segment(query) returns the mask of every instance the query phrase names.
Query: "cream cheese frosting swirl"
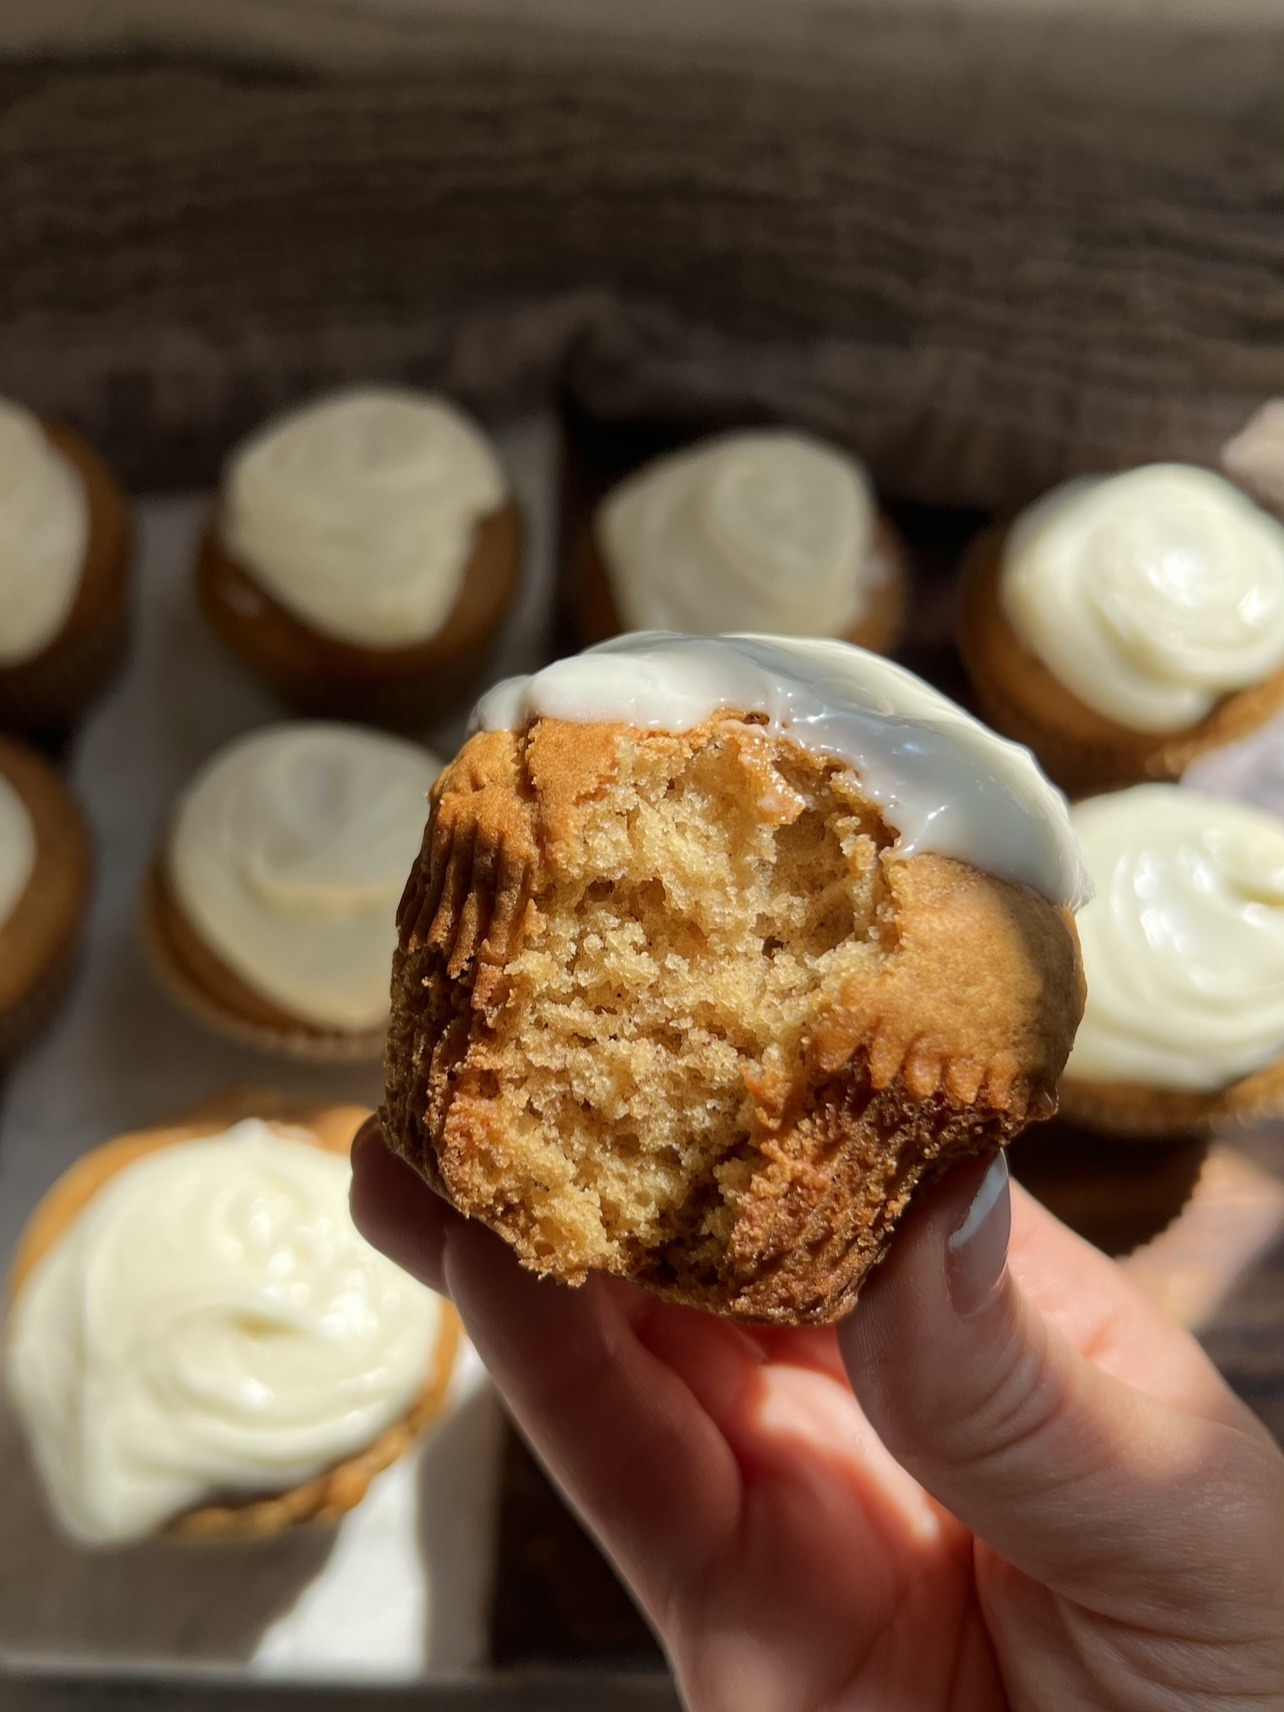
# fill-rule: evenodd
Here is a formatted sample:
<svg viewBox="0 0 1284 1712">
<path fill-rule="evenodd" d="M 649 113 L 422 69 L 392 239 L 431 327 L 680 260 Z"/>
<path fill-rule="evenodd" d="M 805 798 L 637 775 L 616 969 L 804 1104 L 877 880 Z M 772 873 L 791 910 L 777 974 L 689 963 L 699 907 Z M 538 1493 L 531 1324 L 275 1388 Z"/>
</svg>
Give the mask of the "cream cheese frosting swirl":
<svg viewBox="0 0 1284 1712">
<path fill-rule="evenodd" d="M 1088 991 L 1085 1015 L 1066 1069 L 1066 1077 L 1178 1090 L 1218 1091 L 1276 1060 L 1284 1051 L 1284 823 L 1258 810 L 1169 785 L 1153 784 L 1083 802 L 1072 809 L 1072 820 L 1097 891 L 1078 921 Z"/>
<path fill-rule="evenodd" d="M 400 648 L 425 641 L 441 630 L 459 596 L 480 520 L 504 506 L 508 485 L 485 435 L 461 412 L 441 398 L 392 389 L 364 389 L 339 393 L 272 421 L 234 455 L 225 478 L 220 524 L 223 542 L 282 605 L 314 628 L 349 644 L 371 648 Z"/>
<path fill-rule="evenodd" d="M 84 568 L 90 533 L 88 499 L 78 470 L 47 438 L 37 417 L 22 407 L 0 398 L 0 666 L 16 665 L 36 656 L 59 635 L 75 604 Z"/>
<path fill-rule="evenodd" d="M 310 1144 L 303 1132 L 273 1129 L 251 1118 L 222 1133 L 158 1148 L 109 1178 L 24 1282 L 10 1311 L 6 1378 L 56 1513 L 72 1535 L 88 1543 L 117 1544 L 141 1538 L 190 1508 L 217 1496 L 285 1491 L 359 1452 L 410 1408 L 428 1376 L 442 1321 L 439 1299 L 366 1244 L 348 1215 L 349 1160 Z"/>
<path fill-rule="evenodd" d="M 1000 584 L 1001 607 L 1018 636 L 1086 706 L 1131 730 L 1159 733 L 1183 730 L 1201 721 L 1223 696 L 1260 681 L 1284 664 L 1284 528 L 1221 476 L 1192 466 L 1158 464 L 1110 477 L 1073 481 L 1055 490 L 1016 519 L 1006 541 Z"/>
<path fill-rule="evenodd" d="M 221 751 L 190 784 L 178 807 L 167 848 L 167 874 L 178 904 L 212 950 L 254 990 L 310 1024 L 353 1032 L 378 1028 L 387 1018 L 397 902 L 422 838 L 428 791 L 441 766 L 433 755 L 417 745 L 357 728 L 329 723 L 293 722 L 258 731 Z"/>
<path fill-rule="evenodd" d="M 0 775 L 0 930 L 10 920 L 25 891 L 35 869 L 37 852 L 35 832 L 30 814 L 22 797 L 4 775 Z"/>
<path fill-rule="evenodd" d="M 881 569 L 872 555 L 876 503 L 864 465 L 821 441 L 794 431 L 744 431 L 718 437 L 651 463 L 620 485 L 601 506 L 596 524 L 599 546 L 618 613 L 627 630 L 667 629 L 707 635 L 741 628 L 788 634 L 839 635 L 853 628 L 865 611 Z"/>
<path fill-rule="evenodd" d="M 721 713 L 765 716 L 767 727 L 805 750 L 849 765 L 897 835 L 896 854 L 907 857 L 921 851 L 952 857 L 1074 908 L 1091 893 L 1069 822 L 1065 799 L 1042 775 L 1027 749 L 999 737 L 913 674 L 876 654 L 837 640 L 741 635 L 707 638 L 655 632 L 625 636 L 558 661 L 531 677 L 506 679 L 485 695 L 474 710 L 472 729 L 521 730 L 538 717 L 581 723 L 617 722 L 651 730 L 685 732 Z"/>
</svg>

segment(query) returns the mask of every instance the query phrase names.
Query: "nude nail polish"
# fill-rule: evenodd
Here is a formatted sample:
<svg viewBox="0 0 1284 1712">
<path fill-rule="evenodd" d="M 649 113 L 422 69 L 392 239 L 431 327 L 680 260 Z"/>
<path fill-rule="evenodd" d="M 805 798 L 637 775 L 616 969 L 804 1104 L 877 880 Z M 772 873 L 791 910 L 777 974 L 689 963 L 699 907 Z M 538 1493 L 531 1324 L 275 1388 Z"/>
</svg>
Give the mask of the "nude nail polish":
<svg viewBox="0 0 1284 1712">
<path fill-rule="evenodd" d="M 1011 1218 L 1008 1168 L 1004 1153 L 1000 1151 L 994 1158 L 976 1190 L 962 1222 L 948 1236 L 946 1246 L 946 1278 L 951 1301 L 957 1313 L 965 1318 L 980 1312 L 994 1296 L 1005 1273 Z"/>
</svg>

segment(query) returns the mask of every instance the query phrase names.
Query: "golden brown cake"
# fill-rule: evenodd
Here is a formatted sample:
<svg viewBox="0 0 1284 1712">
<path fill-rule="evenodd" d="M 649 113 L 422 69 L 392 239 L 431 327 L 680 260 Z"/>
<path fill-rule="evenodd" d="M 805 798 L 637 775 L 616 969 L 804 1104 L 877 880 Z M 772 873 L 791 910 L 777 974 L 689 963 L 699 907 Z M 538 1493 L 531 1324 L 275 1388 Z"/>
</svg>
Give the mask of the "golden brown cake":
<svg viewBox="0 0 1284 1712">
<path fill-rule="evenodd" d="M 66 728 L 107 683 L 123 656 L 128 624 L 128 572 L 133 531 L 127 501 L 101 459 L 79 435 L 63 424 L 40 420 L 0 400 L 0 435 L 8 485 L 0 495 L 0 622 L 0 727 L 21 732 L 55 732 Z"/>
<path fill-rule="evenodd" d="M 203 612 L 220 638 L 286 699 L 304 711 L 399 725 L 416 724 L 466 691 L 474 681 L 516 596 L 522 560 L 523 526 L 500 466 L 480 430 L 442 399 L 407 392 L 369 389 L 334 395 L 272 423 L 234 453 L 200 547 L 195 575 Z"/>
<path fill-rule="evenodd" d="M 1061 1084 L 1061 1103 L 1068 1118 L 1109 1134 L 1140 1139 L 1206 1134 L 1216 1121 L 1284 1113 L 1284 823 L 1264 811 L 1171 785 L 1152 784 L 1084 801 L 1071 814 L 1097 894 L 1079 916 L 1088 996 L 1083 1022 Z"/>
<path fill-rule="evenodd" d="M 1149 466 L 1109 480 L 1066 484 L 1009 526 L 987 530 L 972 544 L 963 567 L 958 641 L 980 713 L 997 729 L 1029 746 L 1050 776 L 1075 797 L 1152 779 L 1177 779 L 1196 756 L 1247 735 L 1284 707 L 1284 529 L 1218 476 L 1182 466 Z M 1086 505 L 1102 509 L 1081 524 L 1078 513 Z"/>
<path fill-rule="evenodd" d="M 85 1231 L 84 1216 L 132 1168 L 162 1152 L 193 1144 L 206 1156 L 199 1190 L 208 1190 L 210 1150 L 222 1148 L 230 1162 L 239 1150 L 269 1148 L 269 1172 L 278 1169 L 270 1158 L 273 1141 L 312 1147 L 345 1160 L 353 1136 L 366 1114 L 363 1108 L 290 1102 L 271 1095 L 236 1095 L 207 1107 L 204 1116 L 124 1135 L 90 1151 L 56 1182 L 29 1219 L 12 1265 L 7 1312 L 9 1389 L 31 1434 L 36 1418 L 30 1399 L 44 1381 L 44 1369 L 32 1363 L 20 1317 L 25 1293 L 36 1283 L 45 1262 L 73 1233 Z M 167 1534 L 197 1539 L 243 1539 L 270 1535 L 306 1521 L 333 1522 L 360 1502 L 374 1477 L 410 1449 L 421 1432 L 441 1411 L 459 1339 L 459 1324 L 453 1309 L 407 1279 L 405 1289 L 432 1302 L 426 1322 L 432 1339 L 411 1403 L 370 1434 L 369 1442 L 314 1474 L 281 1489 L 228 1494 L 211 1491 L 208 1500 L 185 1506 L 160 1525 Z M 77 1536 L 95 1545 L 126 1544 L 139 1530 L 127 1531 L 132 1512 L 109 1492 L 92 1506 L 82 1494 L 70 1514 L 64 1497 L 59 1515 Z M 226 1302 L 228 1338 L 271 1338 L 274 1309 L 265 1269 L 248 1283 L 241 1277 Z M 218 1400 L 214 1389 L 201 1395 L 176 1375 L 204 1372 L 209 1352 L 191 1349 L 175 1371 L 175 1384 L 160 1391 L 162 1402 L 198 1407 Z M 287 1172 L 271 1185 L 278 1204 L 285 1193 L 299 1198 L 274 1228 L 276 1266 L 296 1220 L 304 1228 L 311 1207 Z M 201 1423 L 183 1454 L 183 1474 L 203 1455 L 217 1460 L 218 1413 Z M 140 1341 L 155 1335 L 154 1317 L 142 1319 L 124 1346 L 123 1363 L 137 1363 Z M 323 1293 L 327 1282 L 307 1275 L 308 1255 L 326 1252 L 324 1244 L 305 1253 L 294 1274 L 309 1297 Z M 140 1483 L 150 1450 L 147 1443 L 126 1446 L 129 1483 Z M 234 1220 L 241 1180 L 230 1173 L 222 1190 L 232 1211 L 216 1215 Z M 262 1291 L 261 1323 L 234 1307 L 247 1301 L 250 1290 Z M 231 1455 L 256 1428 L 249 1416 L 234 1426 Z M 193 1326 L 215 1317 L 216 1307 L 202 1295 L 200 1314 L 192 1313 Z M 135 1424 L 158 1406 L 156 1392 L 131 1412 Z M 84 1466 L 101 1469 L 111 1463 L 102 1443 Z M 175 1218 L 191 1210 L 166 1182 Z M 244 1247 L 253 1268 L 262 1246 L 250 1234 Z M 398 1276 L 380 1256 L 375 1264 L 401 1289 Z M 154 1372 L 163 1372 L 163 1361 L 152 1348 Z M 273 1363 L 260 1364 L 270 1388 Z M 48 1335 L 47 1316 L 35 1330 Z M 174 1154 L 170 1164 L 183 1166 L 183 1156 Z M 285 1456 L 278 1443 L 267 1455 Z M 284 1337 L 291 1328 L 284 1320 L 278 1331 Z M 40 1465 L 40 1444 L 33 1444 Z M 51 1496 L 60 1485 L 55 1475 Z"/>
<path fill-rule="evenodd" d="M 747 1320 L 806 1324 L 844 1314 L 917 1187 L 960 1158 L 999 1146 L 1046 1114 L 1083 1004 L 1072 904 L 1080 876 L 1061 801 L 1020 751 L 999 741 L 906 672 L 840 643 L 673 638 L 627 639 L 493 691 L 477 710 L 480 727 L 435 787 L 432 816 L 400 910 L 383 1122 L 391 1143 L 461 1210 L 498 1230 L 525 1266 L 573 1284 L 602 1269 L 691 1305 Z"/>
<path fill-rule="evenodd" d="M 375 1060 L 382 1056 L 388 1014 L 387 973 L 395 940 L 395 910 L 407 865 L 420 840 L 429 788 L 441 765 L 428 749 L 392 736 L 335 723 L 298 721 L 262 728 L 220 750 L 193 779 L 180 799 L 149 873 L 142 901 L 142 930 L 149 961 L 165 989 L 203 1024 L 223 1035 L 281 1056 L 321 1062 Z"/>
<path fill-rule="evenodd" d="M 582 642 L 596 643 L 630 630 L 680 630 L 709 635 L 732 631 L 770 631 L 833 636 L 879 653 L 892 653 L 903 632 L 908 578 L 907 555 L 894 524 L 877 506 L 866 472 L 856 459 L 810 436 L 788 430 L 748 430 L 714 436 L 645 465 L 606 494 L 572 548 L 566 585 L 570 613 Z"/>
<path fill-rule="evenodd" d="M 85 926 L 92 882 L 92 856 L 89 832 L 78 808 L 57 772 L 41 755 L 14 741 L 0 738 L 0 1070 L 11 1062 L 53 1015 L 71 979 Z"/>
</svg>

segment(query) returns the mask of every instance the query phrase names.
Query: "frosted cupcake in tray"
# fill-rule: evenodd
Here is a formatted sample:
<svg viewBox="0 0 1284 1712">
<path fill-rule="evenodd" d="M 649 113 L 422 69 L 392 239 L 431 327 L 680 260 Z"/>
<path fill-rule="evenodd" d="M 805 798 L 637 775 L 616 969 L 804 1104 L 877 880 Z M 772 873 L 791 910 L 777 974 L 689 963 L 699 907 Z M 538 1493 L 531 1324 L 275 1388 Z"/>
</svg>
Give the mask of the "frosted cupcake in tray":
<svg viewBox="0 0 1284 1712">
<path fill-rule="evenodd" d="M 63 995 L 74 970 L 90 900 L 92 863 L 89 833 L 79 809 L 57 772 L 37 752 L 10 740 L 0 739 L 0 1070 L 13 1060 L 50 1018 Z"/>
<path fill-rule="evenodd" d="M 192 781 L 179 801 L 151 872 L 144 900 L 144 933 L 151 960 L 165 988 L 207 1025 L 228 1036 L 290 1056 L 323 1060 L 378 1058 L 388 1019 L 389 977 L 398 900 L 427 815 L 427 794 L 441 764 L 421 746 L 354 726 L 299 721 L 258 730 L 219 751 Z"/>
<path fill-rule="evenodd" d="M 12 401 L 0 399 L 0 727 L 23 732 L 65 729 L 106 684 L 123 654 L 127 625 L 127 589 L 131 534 L 128 505 L 104 463 L 87 443 L 66 426 L 42 420 Z"/>
<path fill-rule="evenodd" d="M 1048 1112 L 1083 1002 L 1072 906 L 1083 898 L 1083 875 L 1063 801 L 1021 748 L 1001 740 L 914 676 L 877 656 L 833 640 L 633 635 L 496 687 L 476 708 L 474 734 L 442 777 L 400 914 L 383 1124 L 388 1141 L 461 1210 L 495 1228 L 526 1266 L 574 1285 L 595 1269 L 617 1274 L 683 1303 L 742 1319 L 796 1324 L 834 1320 L 846 1312 L 917 1187 L 963 1156 L 993 1150 Z"/>
<path fill-rule="evenodd" d="M 459 1333 L 452 1309 L 364 1243 L 348 1216 L 349 1144 L 363 1112 L 334 1107 L 173 1125 L 123 1136 L 88 1153 L 56 1183 L 30 1219 L 13 1264 L 5 1328 L 4 1379 L 56 1516 L 73 1538 L 94 1546 L 123 1546 L 161 1531 L 200 1538 L 260 1537 L 306 1521 L 335 1519 L 358 1503 L 375 1474 L 405 1452 L 442 1405 Z"/>
<path fill-rule="evenodd" d="M 1061 1103 L 1066 1115 L 1105 1130 L 1141 1135 L 1199 1131 L 1218 1119 L 1284 1109 L 1284 823 L 1254 808 L 1157 783 L 1082 802 L 1071 814 L 1097 894 L 1078 917 L 1088 991 L 1085 1015 L 1061 1084 Z"/>
<path fill-rule="evenodd" d="M 435 395 L 388 388 L 363 388 L 330 395 L 271 421 L 230 456 L 215 511 L 201 545 L 197 573 L 202 609 L 220 637 L 284 696 L 307 711 L 398 723 L 417 720 L 470 686 L 512 604 L 520 576 L 522 528 L 503 469 L 483 431 L 456 407 Z"/>
<path fill-rule="evenodd" d="M 838 637 L 882 653 L 893 649 L 901 631 L 905 601 L 905 560 L 895 528 L 879 510 L 867 472 L 856 458 L 810 435 L 788 430 L 753 430 L 722 434 L 653 461 L 620 483 L 603 499 L 575 552 L 569 586 L 572 614 L 583 639 L 594 643 L 626 631 L 669 630 L 708 635 L 737 630 Z"/>
<path fill-rule="evenodd" d="M 1070 482 L 1029 508 L 1009 527 L 980 537 L 965 568 L 960 644 L 981 713 L 998 728 L 1031 746 L 1051 776 L 1076 795 L 1150 779 L 1177 778 L 1197 755 L 1249 732 L 1284 706 L 1284 527 L 1223 478 L 1206 470 L 1180 465 L 1152 465 L 1111 477 Z"/>
</svg>

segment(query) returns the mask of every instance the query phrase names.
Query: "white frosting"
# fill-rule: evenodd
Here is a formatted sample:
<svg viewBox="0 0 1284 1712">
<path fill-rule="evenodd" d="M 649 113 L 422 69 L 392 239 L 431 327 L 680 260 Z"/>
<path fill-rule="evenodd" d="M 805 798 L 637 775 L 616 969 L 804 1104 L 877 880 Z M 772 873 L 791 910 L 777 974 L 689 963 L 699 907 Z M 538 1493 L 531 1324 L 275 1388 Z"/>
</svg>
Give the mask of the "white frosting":
<svg viewBox="0 0 1284 1712">
<path fill-rule="evenodd" d="M 730 433 L 651 463 L 619 486 L 604 503 L 595 522 L 600 549 L 619 616 L 627 630 L 671 630 L 711 636 L 727 630 L 770 631 L 782 634 L 841 635 L 853 627 L 865 611 L 881 569 L 872 555 L 876 504 L 867 473 L 858 461 L 814 438 L 789 430 Z"/>
<path fill-rule="evenodd" d="M 1284 823 L 1254 809 L 1172 786 L 1153 784 L 1086 801 L 1072 809 L 1072 820 L 1097 891 L 1078 921 L 1088 991 L 1086 1011 L 1066 1071 L 1067 1077 L 1183 1090 L 1219 1090 L 1284 1054 Z"/>
<path fill-rule="evenodd" d="M 0 929 L 9 921 L 34 872 L 37 853 L 35 831 L 30 814 L 22 797 L 4 776 L 0 774 Z"/>
<path fill-rule="evenodd" d="M 48 439 L 37 417 L 22 407 L 0 398 L 0 666 L 11 666 L 35 657 L 57 637 L 69 617 L 79 591 L 90 535 L 88 499 L 78 470 Z"/>
<path fill-rule="evenodd" d="M 1284 528 L 1223 478 L 1207 470 L 1181 465 L 1152 465 L 1113 477 L 1067 482 L 1021 515 L 1008 534 L 1000 585 L 1001 606 L 1017 634 L 1084 705 L 1132 730 L 1160 733 L 1185 729 L 1203 719 L 1223 696 L 1259 681 L 1284 664 Z"/>
<path fill-rule="evenodd" d="M 225 476 L 220 527 L 225 544 L 281 604 L 318 631 L 354 645 L 373 648 L 407 647 L 436 635 L 454 608 L 473 549 L 477 523 L 504 505 L 508 489 L 498 461 L 481 431 L 455 407 L 435 397 L 388 389 L 363 389 L 330 396 L 271 422 L 236 453 Z"/>
<path fill-rule="evenodd" d="M 71 1534 L 88 1543 L 122 1543 L 145 1536 L 188 1509 L 218 1496 L 283 1492 L 360 1451 L 409 1409 L 428 1376 L 441 1326 L 440 1300 L 363 1241 L 348 1214 L 349 1161 L 309 1143 L 301 1131 L 285 1136 L 249 1119 L 220 1134 L 159 1149 L 122 1169 L 104 1185 L 38 1264 L 11 1306 L 6 1379 L 57 1515 Z"/>
<path fill-rule="evenodd" d="M 519 730 L 541 716 L 576 722 L 619 722 L 651 730 L 684 732 L 720 713 L 766 715 L 768 728 L 810 752 L 843 761 L 859 775 L 863 789 L 898 834 L 898 853 L 935 852 L 1028 887 L 1053 901 L 1077 907 L 1088 894 L 1087 880 L 1069 824 L 1065 798 L 1041 775 L 1028 750 L 1000 738 L 916 676 L 887 660 L 841 641 L 751 636 L 708 638 L 654 633 L 626 636 L 548 666 L 532 677 L 507 679 L 483 697 L 473 714 L 473 729 Z"/>
<path fill-rule="evenodd" d="M 428 791 L 441 764 L 418 745 L 353 727 L 321 723 L 293 722 L 256 731 L 217 754 L 188 787 L 178 807 L 168 847 L 168 877 L 181 910 L 214 952 L 251 987 L 295 1016 L 321 1027 L 355 1031 L 377 1028 L 387 1019 L 397 903 L 422 839 Z"/>
</svg>

